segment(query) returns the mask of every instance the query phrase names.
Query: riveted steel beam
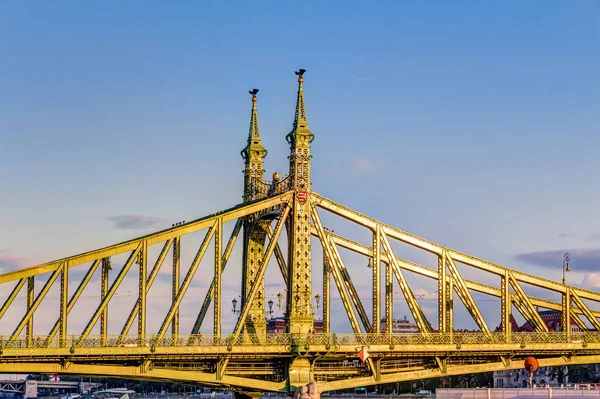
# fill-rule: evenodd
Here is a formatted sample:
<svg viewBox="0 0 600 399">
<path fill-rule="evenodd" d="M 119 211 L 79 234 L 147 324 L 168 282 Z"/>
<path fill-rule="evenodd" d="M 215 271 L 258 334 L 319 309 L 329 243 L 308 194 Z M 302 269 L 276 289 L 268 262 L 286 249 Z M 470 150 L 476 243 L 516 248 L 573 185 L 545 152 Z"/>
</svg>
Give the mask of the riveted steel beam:
<svg viewBox="0 0 600 399">
<path fill-rule="evenodd" d="M 17 296 L 27 280 L 25 278 L 20 279 L 18 282 L 11 292 L 12 293 L 8 296 L 3 305 L 0 309 L 0 319 L 1 319 L 16 297 Z"/>
<path fill-rule="evenodd" d="M 381 241 L 384 252 L 390 262 L 391 268 L 395 275 L 405 299 L 417 326 L 422 334 L 427 334 L 432 331 L 431 327 L 427 320 L 410 287 L 404 276 L 392 249 L 389 241 L 385 234 L 381 234 Z"/>
<path fill-rule="evenodd" d="M 486 333 L 490 332 L 489 328 L 486 323 L 481 313 L 466 284 L 454 262 L 451 256 L 447 252 L 446 254 L 447 264 L 452 274 L 452 280 L 456 291 L 459 297 L 481 330 Z"/>
<path fill-rule="evenodd" d="M 180 304 L 203 257 L 213 236 L 219 222 L 218 217 L 213 223 L 206 235 L 188 271 L 178 292 L 175 302 L 171 304 L 171 306 L 155 338 L 155 343 L 158 343 L 164 336 L 169 325 L 172 321 L 175 313 Z"/>
<path fill-rule="evenodd" d="M 263 256 L 262 260 L 258 266 L 257 276 L 256 281 L 261 281 L 264 277 L 267 265 L 273 253 L 282 230 L 286 222 L 291 210 L 290 206 L 286 206 L 281 213 L 272 237 Z M 239 335 L 248 315 L 251 305 L 255 298 L 260 287 L 260 284 L 255 284 L 252 288 L 243 302 L 242 310 L 233 331 L 231 338 L 231 342 L 236 342 Z"/>
<path fill-rule="evenodd" d="M 600 330 L 600 323 L 596 317 L 592 314 L 588 307 L 581 299 L 577 293 L 573 291 L 572 294 L 569 289 L 568 292 L 571 293 L 571 298 L 575 305 L 582 311 L 585 316 L 590 322 L 596 331 Z M 566 325 L 570 327 L 570 323 Z"/>
<path fill-rule="evenodd" d="M 175 239 L 168 239 L 165 243 L 146 281 L 146 295 L 147 295 L 161 267 L 174 240 Z M 140 306 L 140 298 L 139 295 L 135 304 L 130 313 L 128 318 L 121 331 L 119 338 L 117 342 L 122 343 L 126 336 L 129 332 L 136 316 L 138 315 Z"/>
<path fill-rule="evenodd" d="M 100 264 L 102 260 L 98 259 L 99 260 L 94 261 L 84 276 L 68 303 L 66 313 L 68 315 L 81 295 L 83 291 L 87 285 Z M 45 346 L 49 346 L 57 332 L 59 331 L 60 327 L 60 318 L 55 324 L 51 330 L 45 342 Z M 61 342 L 60 346 L 62 347 L 65 345 Z M 63 332 L 66 334 L 66 327 Z M 68 269 L 68 264 L 64 266 Z"/>
<path fill-rule="evenodd" d="M 54 271 L 67 259 L 69 263 L 69 268 L 99 259 L 133 251 L 137 249 L 141 241 L 146 241 L 149 247 L 173 238 L 193 233 L 211 227 L 217 218 L 221 217 L 224 223 L 285 203 L 290 202 L 293 192 L 289 191 L 282 194 L 259 200 L 249 202 L 221 211 L 217 215 L 213 214 L 181 225 L 111 246 L 66 258 L 61 259 L 32 267 L 18 270 L 0 275 L 0 284 Z"/>
<path fill-rule="evenodd" d="M 382 227 L 384 233 L 389 237 L 397 239 L 413 246 L 441 256 L 442 251 L 446 250 L 453 260 L 500 276 L 504 275 L 504 270 L 508 268 L 448 248 L 378 221 L 324 197 L 317 193 L 313 192 L 310 196 L 316 205 L 346 219 L 371 229 L 378 225 Z M 522 282 L 561 293 L 565 291 L 565 286 L 557 282 L 515 270 L 509 269 L 516 280 Z M 571 287 L 580 297 L 600 302 L 600 293 L 576 287 Z"/>
<path fill-rule="evenodd" d="M 173 249 L 172 254 L 173 258 L 172 265 L 172 298 L 171 302 L 172 304 L 176 302 L 177 294 L 179 290 L 180 284 L 180 265 L 181 243 L 181 237 L 175 237 L 173 240 Z M 179 333 L 179 308 L 176 306 L 173 318 L 171 329 L 172 335 L 176 338 Z"/>
<path fill-rule="evenodd" d="M 138 246 L 131 254 L 123 267 L 113 282 L 110 288 L 104 297 L 86 326 L 77 342 L 76 346 L 80 346 L 85 340 L 98 320 L 100 316 L 104 311 L 122 281 L 137 257 L 139 252 L 141 249 L 141 241 Z M 106 328 L 101 340 L 106 341 Z"/>
<path fill-rule="evenodd" d="M 213 302 L 214 306 L 214 310 L 213 333 L 217 336 L 221 334 L 221 316 L 222 294 L 222 243 L 223 219 L 217 219 L 214 237 L 214 275 L 215 283 L 214 298 Z"/>
<path fill-rule="evenodd" d="M 369 256 L 371 249 L 367 246 L 346 238 L 330 232 L 325 232 L 325 234 L 332 237 L 336 245 L 345 248 L 362 255 Z M 398 262 L 402 269 L 419 274 L 419 275 L 433 279 L 438 279 L 438 271 L 429 267 L 418 264 L 401 258 L 397 258 Z M 500 298 L 502 294 L 500 289 L 496 287 L 470 280 L 464 279 L 468 289 L 471 290 Z M 562 307 L 561 303 L 531 296 L 529 298 L 534 306 L 539 306 L 548 309 L 561 311 Z M 312 225 L 311 230 L 312 235 L 318 237 L 316 227 Z M 387 265 L 389 261 L 385 254 L 382 254 L 382 262 Z M 584 313 L 574 306 L 572 312 L 580 315 Z M 590 310 L 595 317 L 600 317 L 600 312 Z M 505 272 L 511 270 L 505 268 Z"/>
<path fill-rule="evenodd" d="M 317 235 L 320 239 L 325 255 L 339 293 L 342 299 L 343 305 L 347 313 L 353 330 L 356 334 L 360 334 L 361 330 L 353 308 L 352 308 L 350 300 L 338 268 L 331 264 L 336 263 L 335 254 L 337 251 L 333 242 L 325 233 L 321 220 L 314 206 L 311 209 L 311 214 L 315 227 L 317 231 Z"/>
<path fill-rule="evenodd" d="M 509 271 L 508 275 L 510 283 L 514 290 L 513 296 L 515 305 L 525 318 L 531 323 L 533 328 L 537 331 L 548 332 L 548 327 L 541 317 L 528 296 L 526 294 L 517 280 L 514 276 L 512 271 Z"/>
<path fill-rule="evenodd" d="M 372 289 L 372 333 L 379 333 L 381 330 L 381 230 L 375 229 L 372 234 Z"/>
<path fill-rule="evenodd" d="M 60 274 L 61 274 L 64 269 L 60 268 L 55 271 L 52 274 L 46 282 L 42 289 L 35 298 L 33 301 L 34 289 L 34 277 L 30 277 L 28 282 L 27 311 L 15 329 L 8 342 L 10 345 L 16 338 L 27 324 L 27 336 L 29 337 L 33 336 L 33 326 L 32 319 L 34 313 Z"/>
<path fill-rule="evenodd" d="M 203 302 L 201 309 L 196 319 L 191 334 L 198 334 L 207 312 L 213 297 L 216 285 L 216 280 L 214 276 L 211 284 Z M 243 226 L 243 221 L 241 217 L 237 221 L 225 249 L 223 255 L 221 272 L 224 271 L 242 226 Z"/>
</svg>

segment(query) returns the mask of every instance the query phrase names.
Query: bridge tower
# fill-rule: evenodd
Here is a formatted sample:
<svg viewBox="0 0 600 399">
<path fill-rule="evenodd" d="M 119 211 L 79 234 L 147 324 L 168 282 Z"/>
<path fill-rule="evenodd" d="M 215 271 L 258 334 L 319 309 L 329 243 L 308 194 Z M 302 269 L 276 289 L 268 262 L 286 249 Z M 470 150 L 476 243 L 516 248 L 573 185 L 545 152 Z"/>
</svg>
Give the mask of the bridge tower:
<svg viewBox="0 0 600 399">
<path fill-rule="evenodd" d="M 262 260 L 265 245 L 264 234 L 257 234 L 260 227 L 254 224 L 259 215 L 254 214 L 246 217 L 243 222 L 243 265 L 241 305 L 242 310 L 245 305 L 245 299 L 255 283 L 260 285 L 258 294 L 250 305 L 244 328 L 244 334 L 259 337 L 266 335 L 266 323 L 264 311 L 264 278 L 259 280 L 257 274 L 259 264 Z M 252 96 L 252 103 L 250 123 L 247 145 L 240 153 L 245 162 L 244 177 L 244 191 L 243 198 L 244 202 L 252 201 L 266 197 L 266 185 L 264 181 L 264 160 L 267 155 L 267 151 L 262 144 L 259 130 L 257 108 L 257 98 L 258 88 L 249 92 Z"/>
<path fill-rule="evenodd" d="M 303 80 L 304 69 L 295 72 L 298 77 L 298 88 L 295 115 L 292 131 L 285 137 L 290 146 L 290 166 L 289 170 L 291 189 L 295 190 L 292 212 L 287 223 L 288 241 L 288 271 L 286 313 L 288 332 L 293 333 L 307 333 L 314 328 L 314 318 L 312 310 L 312 281 L 311 250 L 310 241 L 311 237 L 310 214 L 311 210 L 310 199 L 311 184 L 310 171 L 311 160 L 310 149 L 314 136 L 308 127 L 304 101 Z"/>
</svg>

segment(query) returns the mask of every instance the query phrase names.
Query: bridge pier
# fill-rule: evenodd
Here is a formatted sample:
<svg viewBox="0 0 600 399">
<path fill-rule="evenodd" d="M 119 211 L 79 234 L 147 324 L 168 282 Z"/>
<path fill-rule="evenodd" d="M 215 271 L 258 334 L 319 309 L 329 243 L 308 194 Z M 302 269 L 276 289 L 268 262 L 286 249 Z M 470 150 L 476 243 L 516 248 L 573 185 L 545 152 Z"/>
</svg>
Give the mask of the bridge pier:
<svg viewBox="0 0 600 399">
<path fill-rule="evenodd" d="M 294 399 L 320 399 L 323 391 L 319 383 L 311 382 L 310 384 L 303 386 L 297 388 L 294 395 Z"/>
</svg>

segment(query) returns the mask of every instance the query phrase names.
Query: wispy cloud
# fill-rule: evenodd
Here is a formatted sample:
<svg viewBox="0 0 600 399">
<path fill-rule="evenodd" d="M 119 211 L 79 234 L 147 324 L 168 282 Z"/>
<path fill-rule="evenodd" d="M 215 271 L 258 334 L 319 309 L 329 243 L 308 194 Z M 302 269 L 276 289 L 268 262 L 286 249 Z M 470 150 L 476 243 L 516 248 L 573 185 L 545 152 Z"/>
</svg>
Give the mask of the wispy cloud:
<svg viewBox="0 0 600 399">
<path fill-rule="evenodd" d="M 563 232 L 558 234 L 558 238 L 566 238 L 575 237 L 575 234 Z"/>
<path fill-rule="evenodd" d="M 355 159 L 351 161 L 351 166 L 354 172 L 365 174 L 375 173 L 379 170 L 373 161 L 366 158 L 358 158 L 360 159 Z"/>
<path fill-rule="evenodd" d="M 27 266 L 31 263 L 28 259 L 22 258 L 12 255 L 8 249 L 2 249 L 0 252 L 0 273 L 3 273 L 18 269 L 23 268 Z"/>
<path fill-rule="evenodd" d="M 586 288 L 596 288 L 600 287 L 600 273 L 596 272 L 592 272 L 590 273 L 586 273 L 583 278 L 582 283 L 581 285 Z"/>
<path fill-rule="evenodd" d="M 135 215 L 121 215 L 119 216 L 114 216 L 108 217 L 108 220 L 112 221 L 118 229 L 142 229 L 151 227 L 155 227 L 161 224 L 166 223 L 167 219 L 156 217 L 151 216 Z"/>
<path fill-rule="evenodd" d="M 364 77 L 355 77 L 351 80 L 354 82 L 361 81 L 371 80 L 375 78 L 374 76 L 368 76 Z"/>
<path fill-rule="evenodd" d="M 600 241 L 600 233 L 593 233 L 595 234 L 591 234 L 588 238 L 588 241 L 595 242 Z"/>
<path fill-rule="evenodd" d="M 600 249 L 582 248 L 577 248 L 575 249 L 570 249 L 543 251 L 525 253 L 517 255 L 517 259 L 533 265 L 555 268 L 561 268 L 563 264 L 563 258 L 565 253 L 569 253 L 571 258 L 570 262 L 574 270 L 587 271 L 597 271 L 600 267 Z"/>
</svg>

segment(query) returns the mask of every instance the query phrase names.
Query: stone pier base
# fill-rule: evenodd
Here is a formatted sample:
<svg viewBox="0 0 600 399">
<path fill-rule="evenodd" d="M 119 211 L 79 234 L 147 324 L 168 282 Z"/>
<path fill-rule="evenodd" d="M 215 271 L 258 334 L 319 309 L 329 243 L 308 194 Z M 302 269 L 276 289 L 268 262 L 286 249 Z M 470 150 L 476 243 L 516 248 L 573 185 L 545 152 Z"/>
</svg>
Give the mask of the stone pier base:
<svg viewBox="0 0 600 399">
<path fill-rule="evenodd" d="M 294 399 L 320 399 L 323 391 L 320 385 L 313 382 L 307 385 L 298 387 L 295 392 Z"/>
</svg>

